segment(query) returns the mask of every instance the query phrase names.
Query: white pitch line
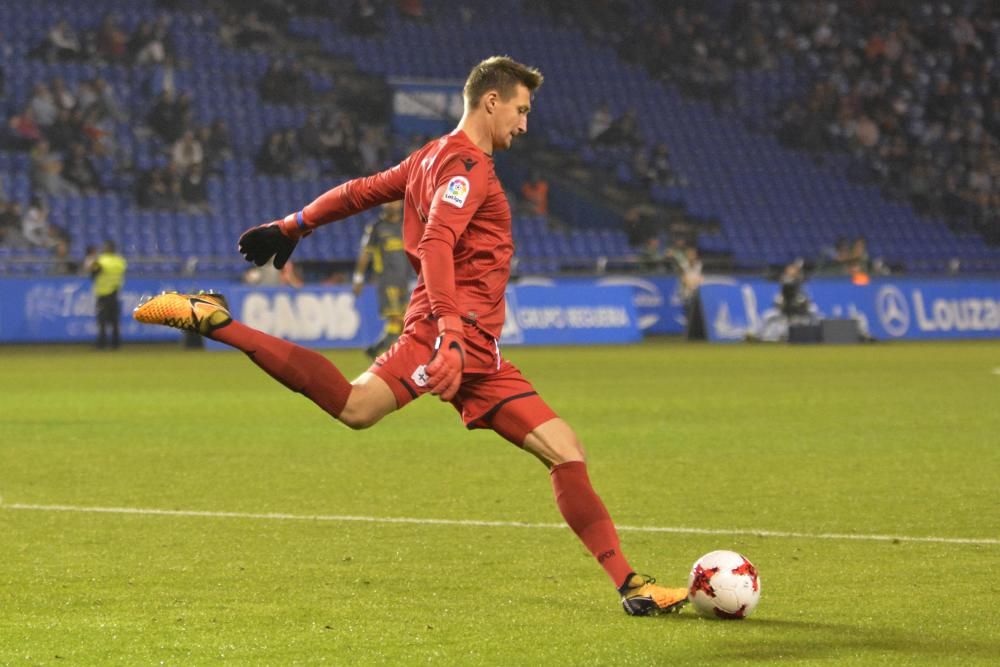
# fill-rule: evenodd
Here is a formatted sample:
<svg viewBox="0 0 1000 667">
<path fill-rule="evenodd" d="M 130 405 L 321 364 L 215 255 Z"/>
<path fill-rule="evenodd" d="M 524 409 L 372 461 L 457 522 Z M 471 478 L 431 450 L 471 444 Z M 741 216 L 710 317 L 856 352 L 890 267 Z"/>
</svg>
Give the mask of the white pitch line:
<svg viewBox="0 0 1000 667">
<path fill-rule="evenodd" d="M 14 504 L 0 504 L 0 509 L 30 511 L 189 517 L 249 519 L 281 521 L 350 522 L 384 524 L 402 524 L 544 529 L 566 529 L 566 525 L 562 523 L 537 523 L 510 521 L 471 520 L 400 517 L 385 517 L 342 515 L 303 515 L 280 513 L 260 513 L 116 507 L 97 507 L 62 505 Z M 1000 545 L 1000 539 L 990 538 L 957 538 L 926 536 L 828 533 L 811 533 L 747 529 L 717 529 L 682 527 L 636 526 L 620 525 L 616 528 L 621 532 L 668 533 L 703 535 L 735 535 L 780 538 L 953 544 L 994 546 Z"/>
</svg>

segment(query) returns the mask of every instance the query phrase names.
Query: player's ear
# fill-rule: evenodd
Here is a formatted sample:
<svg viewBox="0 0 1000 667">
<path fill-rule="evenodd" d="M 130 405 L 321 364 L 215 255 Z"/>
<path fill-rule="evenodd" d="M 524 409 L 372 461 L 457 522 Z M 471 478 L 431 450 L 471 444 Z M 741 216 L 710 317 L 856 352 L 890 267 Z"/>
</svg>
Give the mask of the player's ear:
<svg viewBox="0 0 1000 667">
<path fill-rule="evenodd" d="M 484 106 L 488 113 L 492 114 L 495 110 L 499 100 L 499 93 L 496 91 L 489 91 L 483 96 Z"/>
</svg>

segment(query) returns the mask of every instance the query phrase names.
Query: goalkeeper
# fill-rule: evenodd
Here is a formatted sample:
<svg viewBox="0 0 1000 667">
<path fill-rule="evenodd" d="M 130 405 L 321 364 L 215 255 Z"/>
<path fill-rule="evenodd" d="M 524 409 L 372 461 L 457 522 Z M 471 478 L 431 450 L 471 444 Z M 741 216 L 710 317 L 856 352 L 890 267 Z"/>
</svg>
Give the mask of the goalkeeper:
<svg viewBox="0 0 1000 667">
<path fill-rule="evenodd" d="M 354 295 L 359 296 L 364 285 L 364 277 L 369 266 L 376 277 L 379 311 L 385 323 L 382 337 L 365 351 L 373 359 L 389 349 L 398 338 L 403 329 L 403 313 L 405 309 L 409 280 L 413 271 L 407 259 L 402 237 L 402 204 L 399 200 L 383 204 L 379 220 L 366 227 L 362 240 L 352 283 Z"/>
<path fill-rule="evenodd" d="M 404 331 L 395 345 L 376 359 L 370 368 L 351 383 L 325 356 L 233 321 L 220 295 L 162 294 L 138 305 L 135 319 L 195 331 L 245 352 L 255 364 L 287 387 L 302 394 L 350 428 L 365 429 L 427 392 L 453 404 L 468 428 L 488 428 L 538 458 L 548 468 L 557 506 L 567 523 L 617 586 L 625 612 L 636 615 L 674 611 L 686 602 L 687 589 L 658 587 L 648 576 L 636 574 L 621 551 L 614 523 L 589 481 L 582 445 L 567 423 L 550 409 L 519 370 L 502 356 L 499 341 L 505 314 L 505 295 L 513 252 L 510 207 L 494 169 L 493 152 L 509 148 L 514 138 L 526 132 L 532 96 L 543 80 L 539 71 L 505 57 L 492 57 L 473 67 L 464 88 L 465 113 L 454 131 L 421 147 L 392 169 L 337 185 L 300 210 L 281 219 L 246 231 L 238 242 L 245 259 L 261 266 L 271 260 L 278 269 L 287 261 L 299 240 L 325 225 L 390 201 L 403 200 L 403 239 L 406 255 L 419 276 L 404 318 Z"/>
</svg>

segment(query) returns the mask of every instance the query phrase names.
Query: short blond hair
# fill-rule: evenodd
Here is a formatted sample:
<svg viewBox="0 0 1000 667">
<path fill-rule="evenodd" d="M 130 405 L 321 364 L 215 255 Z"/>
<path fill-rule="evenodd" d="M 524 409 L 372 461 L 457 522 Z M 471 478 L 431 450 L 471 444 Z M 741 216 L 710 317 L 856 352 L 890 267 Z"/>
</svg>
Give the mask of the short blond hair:
<svg viewBox="0 0 1000 667">
<path fill-rule="evenodd" d="M 518 84 L 522 84 L 532 93 L 540 87 L 544 77 L 538 69 L 520 63 L 507 56 L 492 56 L 479 63 L 471 70 L 464 87 L 463 92 L 466 103 L 471 107 L 475 106 L 487 91 L 497 90 L 502 100 L 506 100 L 513 96 Z"/>
</svg>

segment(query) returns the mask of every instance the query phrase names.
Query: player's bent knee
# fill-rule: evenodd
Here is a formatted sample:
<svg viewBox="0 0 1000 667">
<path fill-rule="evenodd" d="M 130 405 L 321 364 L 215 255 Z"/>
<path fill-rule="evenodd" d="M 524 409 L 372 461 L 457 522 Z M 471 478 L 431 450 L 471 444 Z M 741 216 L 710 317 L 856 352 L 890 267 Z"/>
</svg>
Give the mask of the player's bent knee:
<svg viewBox="0 0 1000 667">
<path fill-rule="evenodd" d="M 557 465 L 574 461 L 586 461 L 586 456 L 582 445 L 575 433 L 564 420 L 557 418 L 544 423 L 528 434 L 523 444 L 524 449 L 535 456 L 544 464 L 550 468 Z"/>
<path fill-rule="evenodd" d="M 349 400 L 344 409 L 338 417 L 343 424 L 354 430 L 364 430 L 376 424 L 386 413 L 379 405 L 370 401 L 358 400 Z"/>
<path fill-rule="evenodd" d="M 338 416 L 339 421 L 354 430 L 361 430 L 369 428 L 380 421 L 382 417 L 396 409 L 395 398 L 388 386 L 378 377 L 370 373 L 365 373 L 353 383 L 353 388 L 344 408 Z"/>
<path fill-rule="evenodd" d="M 373 426 L 383 417 L 370 411 L 359 410 L 357 409 L 352 410 L 345 408 L 337 419 L 345 426 L 356 431 L 360 431 Z"/>
<path fill-rule="evenodd" d="M 549 467 L 575 461 L 585 462 L 586 458 L 581 445 L 577 442 L 575 447 L 571 446 L 563 449 L 552 451 L 547 462 Z"/>
</svg>

